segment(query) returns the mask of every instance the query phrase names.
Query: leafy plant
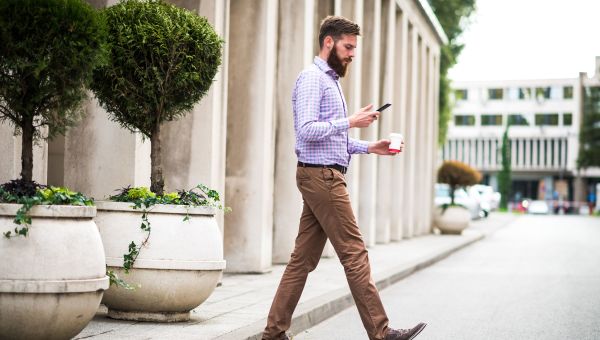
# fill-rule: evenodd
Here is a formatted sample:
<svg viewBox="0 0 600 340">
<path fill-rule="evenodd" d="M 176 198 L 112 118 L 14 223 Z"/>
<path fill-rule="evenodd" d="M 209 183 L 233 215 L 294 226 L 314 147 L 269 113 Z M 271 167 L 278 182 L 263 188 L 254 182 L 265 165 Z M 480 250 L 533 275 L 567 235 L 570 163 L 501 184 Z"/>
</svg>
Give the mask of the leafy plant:
<svg viewBox="0 0 600 340">
<path fill-rule="evenodd" d="M 86 95 L 85 87 L 91 80 L 92 70 L 103 61 L 103 43 L 105 39 L 105 27 L 96 10 L 82 0 L 1 0 L 0 5 L 0 122 L 6 121 L 15 127 L 15 133 L 22 134 L 21 167 L 21 179 L 32 181 L 33 157 L 33 141 L 44 136 L 51 138 L 57 134 L 62 134 L 80 118 L 84 112 L 80 106 Z"/>
<path fill-rule="evenodd" d="M 18 236 L 27 236 L 29 228 L 31 224 L 31 218 L 28 213 L 34 205 L 65 205 L 92 206 L 94 201 L 80 193 L 71 191 L 65 188 L 59 187 L 47 187 L 31 181 L 19 180 L 13 180 L 0 186 L 0 203 L 6 203 L 23 204 L 18 210 L 13 221 L 17 226 L 14 230 L 5 232 L 4 235 L 7 238 Z"/>
<path fill-rule="evenodd" d="M 151 191 L 162 197 L 164 192 L 164 181 L 162 173 L 161 144 L 161 125 L 166 121 L 173 121 L 185 115 L 208 92 L 221 61 L 221 47 L 223 42 L 215 32 L 206 19 L 186 10 L 159 0 L 138 1 L 126 0 L 102 11 L 108 26 L 109 62 L 95 70 L 91 87 L 100 103 L 121 126 L 133 132 L 141 132 L 143 136 L 149 138 L 151 143 Z"/>
<path fill-rule="evenodd" d="M 455 205 L 454 198 L 455 190 L 459 187 L 467 186 L 477 184 L 481 179 L 481 174 L 467 164 L 457 161 L 444 161 L 443 165 L 438 169 L 437 180 L 440 183 L 447 183 L 450 188 L 450 195 L 451 201 L 450 205 Z"/>
</svg>

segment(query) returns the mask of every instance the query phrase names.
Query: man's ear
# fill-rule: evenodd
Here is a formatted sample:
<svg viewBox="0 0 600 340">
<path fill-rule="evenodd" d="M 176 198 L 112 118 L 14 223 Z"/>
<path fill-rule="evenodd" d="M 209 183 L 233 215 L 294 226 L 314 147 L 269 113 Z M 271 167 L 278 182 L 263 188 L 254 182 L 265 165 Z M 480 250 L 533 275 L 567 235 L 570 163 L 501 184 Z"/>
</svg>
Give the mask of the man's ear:
<svg viewBox="0 0 600 340">
<path fill-rule="evenodd" d="M 334 43 L 334 39 L 330 36 L 326 36 L 324 40 L 324 47 L 329 50 L 331 50 L 333 47 Z"/>
</svg>

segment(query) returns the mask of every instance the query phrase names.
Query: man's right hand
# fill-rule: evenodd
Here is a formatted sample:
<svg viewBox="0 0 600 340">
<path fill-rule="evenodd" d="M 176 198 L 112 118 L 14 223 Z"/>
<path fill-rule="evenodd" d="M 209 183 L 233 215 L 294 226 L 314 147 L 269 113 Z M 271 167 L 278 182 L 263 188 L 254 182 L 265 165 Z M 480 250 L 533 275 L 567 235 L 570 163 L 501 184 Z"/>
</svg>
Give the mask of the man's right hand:
<svg viewBox="0 0 600 340">
<path fill-rule="evenodd" d="M 349 117 L 349 128 L 355 128 L 353 127 L 362 128 L 367 127 L 380 116 L 380 112 L 376 111 L 371 111 L 373 106 L 374 105 L 370 104 L 369 105 L 360 109 L 360 110 Z"/>
</svg>

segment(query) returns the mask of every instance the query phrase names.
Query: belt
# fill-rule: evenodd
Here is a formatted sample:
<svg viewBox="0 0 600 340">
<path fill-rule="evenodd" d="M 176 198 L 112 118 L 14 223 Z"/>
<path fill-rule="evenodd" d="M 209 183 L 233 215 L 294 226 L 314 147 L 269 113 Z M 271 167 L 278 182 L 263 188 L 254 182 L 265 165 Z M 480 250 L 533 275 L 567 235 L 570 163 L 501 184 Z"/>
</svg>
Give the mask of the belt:
<svg viewBox="0 0 600 340">
<path fill-rule="evenodd" d="M 337 170 L 343 174 L 347 173 L 347 167 L 342 166 L 337 164 L 328 165 L 316 164 L 312 164 L 308 163 L 298 162 L 298 166 L 301 167 L 305 167 L 324 168 L 329 168 Z"/>
</svg>

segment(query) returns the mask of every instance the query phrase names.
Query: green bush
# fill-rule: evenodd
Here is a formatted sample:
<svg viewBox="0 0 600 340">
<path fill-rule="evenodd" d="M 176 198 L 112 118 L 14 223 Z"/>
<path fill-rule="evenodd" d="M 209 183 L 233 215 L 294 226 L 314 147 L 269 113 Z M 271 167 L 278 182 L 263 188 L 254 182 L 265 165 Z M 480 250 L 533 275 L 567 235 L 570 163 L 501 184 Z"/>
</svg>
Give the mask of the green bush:
<svg viewBox="0 0 600 340">
<path fill-rule="evenodd" d="M 479 183 L 481 179 L 481 175 L 478 171 L 466 164 L 458 161 L 445 161 L 438 170 L 437 179 L 438 183 L 447 183 L 450 188 L 451 205 L 454 205 L 454 192 L 459 187 L 473 185 Z"/>
<path fill-rule="evenodd" d="M 163 122 L 176 120 L 186 114 L 209 90 L 221 61 L 221 53 L 222 41 L 210 25 L 207 20 L 189 11 L 161 1 L 138 1 L 128 0 L 103 10 L 108 29 L 109 62 L 94 73 L 92 88 L 102 106 L 110 113 L 112 119 L 131 132 L 140 132 L 151 140 L 151 191 L 159 195 L 163 195 L 164 185 L 162 171 L 160 127 Z"/>
<path fill-rule="evenodd" d="M 42 137 L 42 128 L 47 127 L 48 137 L 64 133 L 69 127 L 73 126 L 83 113 L 81 103 L 86 97 L 85 87 L 90 82 L 93 68 L 102 62 L 105 28 L 96 10 L 82 0 L 0 0 L 0 122 L 6 121 L 15 127 L 15 131 L 22 134 L 22 164 L 21 179 L 31 181 L 33 165 L 33 140 Z"/>
</svg>

